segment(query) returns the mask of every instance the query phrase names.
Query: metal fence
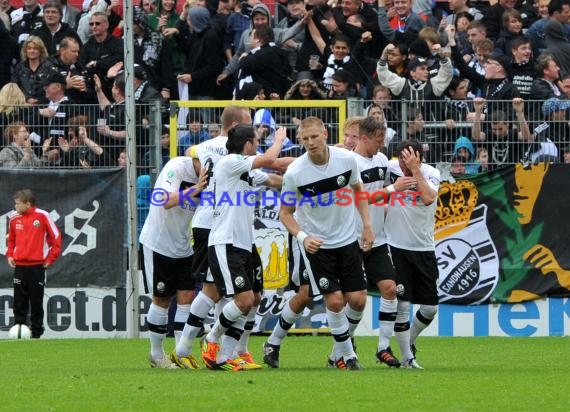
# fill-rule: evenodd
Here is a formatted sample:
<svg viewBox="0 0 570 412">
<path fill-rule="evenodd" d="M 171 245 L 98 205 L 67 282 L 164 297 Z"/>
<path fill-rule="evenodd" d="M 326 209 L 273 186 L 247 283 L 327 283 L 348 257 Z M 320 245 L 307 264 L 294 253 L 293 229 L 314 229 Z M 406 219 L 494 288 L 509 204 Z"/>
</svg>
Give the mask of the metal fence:
<svg viewBox="0 0 570 412">
<path fill-rule="evenodd" d="M 453 162 L 458 159 L 481 164 L 484 170 L 519 162 L 564 162 L 565 157 L 570 158 L 570 128 L 568 120 L 568 101 L 559 100 L 537 101 L 524 100 L 522 109 L 511 101 L 495 101 L 479 104 L 481 116 L 477 116 L 474 102 L 446 99 L 434 101 L 369 101 L 353 99 L 348 101 L 203 101 L 197 102 L 185 101 L 171 102 L 170 107 L 155 105 L 137 105 L 135 138 L 138 174 L 155 174 L 171 156 L 180 155 L 190 146 L 217 135 L 220 131 L 220 115 L 225 105 L 234 104 L 251 107 L 254 123 L 269 122 L 271 127 L 286 126 L 291 141 L 296 143 L 296 129 L 299 121 L 309 115 L 322 118 L 329 131 L 329 144 L 335 144 L 343 140 L 343 129 L 346 116 L 373 116 L 385 123 L 388 129 L 384 152 L 391 157 L 402 139 L 413 138 L 423 143 L 425 161 L 429 163 Z M 112 105 L 102 110 L 98 105 L 61 105 L 55 110 L 30 106 L 14 107 L 12 111 L 0 113 L 0 126 L 4 137 L 0 154 L 0 167 L 28 167 L 70 168 L 123 166 L 126 160 L 126 138 L 124 105 Z M 269 115 L 262 118 L 258 114 L 261 109 L 267 109 Z"/>
</svg>

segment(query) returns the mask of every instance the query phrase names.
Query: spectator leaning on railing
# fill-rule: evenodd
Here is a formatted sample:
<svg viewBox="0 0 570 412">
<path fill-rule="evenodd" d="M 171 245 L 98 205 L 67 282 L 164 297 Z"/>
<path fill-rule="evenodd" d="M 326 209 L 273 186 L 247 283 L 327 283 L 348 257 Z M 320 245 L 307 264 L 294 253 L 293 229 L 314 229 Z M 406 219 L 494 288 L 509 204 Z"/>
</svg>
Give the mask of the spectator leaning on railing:
<svg viewBox="0 0 570 412">
<path fill-rule="evenodd" d="M 27 126 L 22 122 L 16 122 L 7 126 L 4 130 L 4 139 L 6 146 L 0 152 L 0 167 L 19 168 L 40 167 L 48 165 L 47 154 L 49 147 L 49 141 L 46 141 L 43 146 L 43 154 L 42 159 L 38 157 L 33 150 Z"/>
</svg>

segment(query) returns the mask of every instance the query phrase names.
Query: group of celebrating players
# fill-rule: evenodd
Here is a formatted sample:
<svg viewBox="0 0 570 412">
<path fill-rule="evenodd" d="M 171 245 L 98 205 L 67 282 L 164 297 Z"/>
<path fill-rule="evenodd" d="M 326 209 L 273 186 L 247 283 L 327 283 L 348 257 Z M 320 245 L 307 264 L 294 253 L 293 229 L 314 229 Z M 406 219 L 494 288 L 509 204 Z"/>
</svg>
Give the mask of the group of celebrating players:
<svg viewBox="0 0 570 412">
<path fill-rule="evenodd" d="M 291 236 L 289 251 L 295 264 L 291 274 L 298 293 L 287 302 L 272 333 L 263 346 L 263 360 L 269 367 L 278 368 L 281 343 L 314 296 L 322 295 L 326 308 L 326 318 L 333 337 L 333 346 L 328 358 L 328 366 L 349 370 L 361 370 L 353 338 L 365 308 L 368 284 L 375 284 L 380 292 L 378 361 L 389 366 L 422 369 L 416 359 L 415 340 L 433 319 L 437 311 L 437 269 L 434 245 L 434 215 L 439 185 L 439 171 L 422 161 L 422 148 L 416 141 L 403 141 L 398 150 L 398 159 L 389 160 L 382 152 L 386 130 L 383 124 L 370 117 L 360 120 L 358 143 L 354 151 L 328 145 L 325 125 L 318 117 L 307 117 L 299 124 L 298 137 L 306 152 L 298 158 L 279 157 L 286 135 L 285 128 L 277 129 L 272 147 L 258 155 L 259 138 L 247 107 L 229 106 L 223 110 L 221 135 L 193 147 L 188 155 L 175 158 L 166 163 L 154 186 L 170 193 L 166 205 L 152 205 L 140 236 L 147 282 L 152 288 L 152 303 L 147 316 L 151 345 L 149 360 L 152 367 L 196 369 L 200 366 L 193 352 L 193 343 L 204 327 L 204 321 L 215 306 L 216 322 L 201 340 L 202 360 L 208 369 L 237 371 L 261 368 L 247 348 L 262 290 L 262 267 L 253 236 L 254 203 L 215 202 L 223 197 L 233 198 L 262 184 L 296 194 L 298 200 L 327 195 L 333 198 L 331 202 L 296 202 L 280 205 L 280 220 Z M 163 342 L 167 332 L 168 308 L 173 294 L 178 298 L 174 323 L 176 346 L 168 356 L 164 351 Z M 355 198 L 355 202 L 336 202 L 335 195 L 342 188 L 350 188 L 353 194 L 368 192 L 369 196 Z M 201 191 L 214 192 L 214 202 L 183 202 L 187 195 L 199 197 Z M 389 346 L 392 333 L 397 338 L 402 361 L 397 359 Z M 410 325 L 410 303 L 417 303 L 419 307 Z M 196 281 L 202 281 L 202 289 L 195 294 Z M 285 173 L 267 173 L 267 169 Z M 391 202 L 383 202 L 389 195 Z"/>
</svg>

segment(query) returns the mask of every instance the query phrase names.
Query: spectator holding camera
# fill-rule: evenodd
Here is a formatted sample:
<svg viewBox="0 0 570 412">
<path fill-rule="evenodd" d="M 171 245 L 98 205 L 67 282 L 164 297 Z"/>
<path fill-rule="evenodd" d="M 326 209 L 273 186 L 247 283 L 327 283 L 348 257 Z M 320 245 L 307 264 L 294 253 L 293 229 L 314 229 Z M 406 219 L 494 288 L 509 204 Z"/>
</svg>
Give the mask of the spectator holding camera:
<svg viewBox="0 0 570 412">
<path fill-rule="evenodd" d="M 108 32 L 109 26 L 109 21 L 106 13 L 100 12 L 94 12 L 91 17 L 89 24 L 92 32 L 92 36 L 84 45 L 80 52 L 79 61 L 82 65 L 88 69 L 90 74 L 97 75 L 102 82 L 103 91 L 110 96 L 112 83 L 106 77 L 107 71 L 116 63 L 123 60 L 123 44 L 122 40 L 113 36 Z"/>
<path fill-rule="evenodd" d="M 80 167 L 87 168 L 91 166 L 99 165 L 104 150 L 94 141 L 88 137 L 86 126 L 88 125 L 88 116 L 81 115 L 70 118 L 68 124 L 67 137 L 61 136 L 57 139 L 62 155 L 60 166 L 69 167 Z"/>
<path fill-rule="evenodd" d="M 86 104 L 93 104 L 97 102 L 94 90 L 94 81 L 91 75 L 83 65 L 78 61 L 80 50 L 80 45 L 74 37 L 66 37 L 61 41 L 58 54 L 49 58 L 48 61 L 51 65 L 51 69 L 65 77 L 66 81 L 66 95 L 72 100 L 77 103 Z"/>
</svg>

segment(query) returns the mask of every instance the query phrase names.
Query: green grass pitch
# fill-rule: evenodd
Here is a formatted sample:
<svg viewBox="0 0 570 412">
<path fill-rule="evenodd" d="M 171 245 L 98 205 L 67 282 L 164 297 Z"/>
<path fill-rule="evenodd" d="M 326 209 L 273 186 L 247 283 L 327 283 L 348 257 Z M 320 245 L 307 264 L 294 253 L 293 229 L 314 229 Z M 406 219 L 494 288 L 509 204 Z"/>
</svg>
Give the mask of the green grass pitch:
<svg viewBox="0 0 570 412">
<path fill-rule="evenodd" d="M 418 343 L 418 360 L 425 370 L 390 369 L 375 362 L 376 337 L 356 337 L 359 357 L 365 369 L 357 372 L 329 369 L 324 364 L 333 339 L 326 336 L 291 336 L 285 341 L 281 351 L 281 368 L 242 372 L 170 370 L 150 369 L 147 360 L 149 345 L 147 339 L 0 341 L 0 368 L 2 375 L 0 386 L 0 411 L 308 411 L 504 411 L 570 411 L 570 367 L 569 338 L 419 338 Z M 261 363 L 261 347 L 265 337 L 251 337 L 250 350 Z M 168 352 L 172 349 L 173 339 L 167 339 L 164 346 Z M 200 347 L 196 341 L 195 352 Z"/>
</svg>

